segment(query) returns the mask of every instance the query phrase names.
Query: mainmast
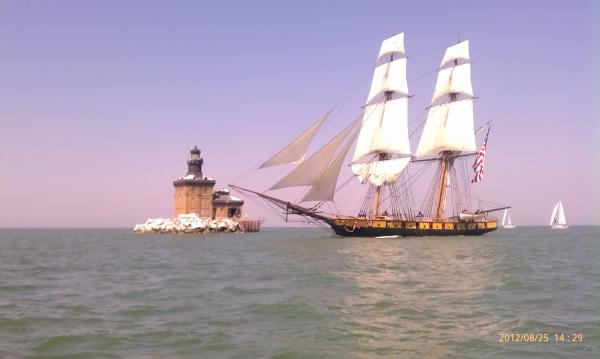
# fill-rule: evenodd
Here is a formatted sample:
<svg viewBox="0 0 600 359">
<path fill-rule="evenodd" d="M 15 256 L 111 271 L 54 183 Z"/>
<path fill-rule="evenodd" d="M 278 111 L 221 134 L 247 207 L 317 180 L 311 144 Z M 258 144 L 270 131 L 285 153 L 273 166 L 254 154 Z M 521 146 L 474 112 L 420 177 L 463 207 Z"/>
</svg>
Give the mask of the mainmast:
<svg viewBox="0 0 600 359">
<path fill-rule="evenodd" d="M 446 192 L 447 188 L 450 184 L 450 175 L 454 162 L 452 155 L 456 152 L 454 151 L 441 151 L 440 170 L 440 177 L 438 183 L 439 184 L 435 201 L 435 207 L 433 213 L 433 219 L 438 220 L 442 217 L 445 208 L 447 195 Z M 459 93 L 455 92 L 450 92 L 448 95 L 450 103 L 457 101 Z M 458 60 L 454 58 L 454 67 L 458 66 Z"/>
<path fill-rule="evenodd" d="M 450 184 L 453 165 L 457 154 L 475 151 L 475 142 L 473 118 L 473 92 L 471 83 L 468 41 L 463 41 L 447 49 L 439 69 L 436 86 L 431 104 L 429 108 L 427 120 L 416 154 L 419 157 L 437 154 L 440 165 L 439 169 L 432 213 L 434 219 L 442 218 L 446 202 L 447 188 Z"/>
<path fill-rule="evenodd" d="M 441 218 L 446 204 L 446 190 L 449 185 L 450 179 L 450 175 L 453 163 L 452 151 L 445 151 L 441 153 L 440 166 L 440 175 L 438 181 L 438 187 L 436 193 L 434 209 L 432 216 L 436 220 Z"/>
</svg>

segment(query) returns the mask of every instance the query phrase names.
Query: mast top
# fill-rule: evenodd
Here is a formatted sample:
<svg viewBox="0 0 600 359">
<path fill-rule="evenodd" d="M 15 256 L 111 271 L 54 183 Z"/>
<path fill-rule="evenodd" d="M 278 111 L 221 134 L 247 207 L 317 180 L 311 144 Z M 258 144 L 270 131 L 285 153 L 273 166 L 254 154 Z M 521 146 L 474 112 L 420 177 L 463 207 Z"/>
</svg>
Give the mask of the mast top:
<svg viewBox="0 0 600 359">
<path fill-rule="evenodd" d="M 436 85 L 430 107 L 428 109 L 428 117 L 418 146 L 415 155 L 421 157 L 446 151 L 460 152 L 462 153 L 475 151 L 475 143 L 473 113 L 473 91 L 471 82 L 469 45 L 469 41 L 465 40 L 455 45 L 448 47 L 441 62 Z"/>
<path fill-rule="evenodd" d="M 378 56 L 378 62 L 387 55 L 391 55 L 395 59 L 399 59 L 405 57 L 404 37 L 404 33 L 402 32 L 382 41 L 381 47 Z"/>
<path fill-rule="evenodd" d="M 469 51 L 469 40 L 465 40 L 447 48 L 442 61 L 440 65 L 440 69 L 447 65 L 451 63 L 454 65 L 456 65 L 460 63 L 469 62 L 470 58 Z"/>
</svg>

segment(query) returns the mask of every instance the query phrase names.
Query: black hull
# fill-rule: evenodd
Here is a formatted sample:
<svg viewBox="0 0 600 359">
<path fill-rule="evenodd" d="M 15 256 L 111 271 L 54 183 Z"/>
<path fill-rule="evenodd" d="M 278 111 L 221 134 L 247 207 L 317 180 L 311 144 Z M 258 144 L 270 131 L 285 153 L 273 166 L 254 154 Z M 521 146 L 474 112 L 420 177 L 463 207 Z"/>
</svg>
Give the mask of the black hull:
<svg viewBox="0 0 600 359">
<path fill-rule="evenodd" d="M 230 185 L 234 189 L 254 194 L 284 210 L 286 215 L 291 214 L 302 216 L 329 225 L 337 235 L 347 237 L 390 237 L 394 236 L 409 237 L 432 236 L 478 236 L 497 229 L 497 220 L 493 218 L 487 218 L 488 211 L 482 211 L 481 214 L 485 214 L 484 218 L 462 219 L 456 217 L 435 219 L 419 217 L 412 219 L 398 219 L 387 217 L 368 218 L 351 216 L 341 216 L 331 217 L 310 209 L 261 193 L 236 186 Z M 508 207 L 503 207 L 494 210 L 504 209 Z"/>
<path fill-rule="evenodd" d="M 330 224 L 335 233 L 340 236 L 349 237 L 378 237 L 395 236 L 408 237 L 431 236 L 478 236 L 497 229 L 495 228 L 481 228 L 459 229 L 446 230 L 444 229 L 420 229 L 392 228 L 358 227 L 354 228 L 341 225 Z"/>
</svg>

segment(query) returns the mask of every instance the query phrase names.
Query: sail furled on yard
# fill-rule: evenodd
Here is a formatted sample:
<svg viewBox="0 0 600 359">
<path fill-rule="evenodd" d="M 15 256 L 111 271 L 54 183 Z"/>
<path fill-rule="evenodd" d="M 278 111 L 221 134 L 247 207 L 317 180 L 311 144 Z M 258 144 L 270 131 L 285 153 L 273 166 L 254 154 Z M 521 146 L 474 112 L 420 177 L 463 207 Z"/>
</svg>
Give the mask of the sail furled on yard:
<svg viewBox="0 0 600 359">
<path fill-rule="evenodd" d="M 369 182 L 377 186 L 388 185 L 396 182 L 402 172 L 410 162 L 410 158 L 400 158 L 388 160 L 376 161 L 368 163 L 352 164 L 352 171 L 363 185 Z"/>
<path fill-rule="evenodd" d="M 356 126 L 359 120 L 356 120 L 351 123 L 326 144 L 316 152 L 297 166 L 296 168 L 270 188 L 270 190 L 298 186 L 309 186 L 314 184 L 331 162 L 340 146 Z"/>
<path fill-rule="evenodd" d="M 464 41 L 447 49 L 439 69 L 436 85 L 423 132 L 415 156 L 420 157 L 430 155 L 445 151 L 472 152 L 476 150 L 473 115 L 473 91 L 471 82 L 469 49 L 468 41 Z"/>
<path fill-rule="evenodd" d="M 391 165 L 374 166 L 363 163 L 368 156 L 379 154 L 394 155 L 398 157 L 410 157 L 411 153 L 408 132 L 408 88 L 406 76 L 406 58 L 404 46 L 404 34 L 401 33 L 383 41 L 379 54 L 370 91 L 367 99 L 361 128 L 353 157 L 353 173 L 363 182 L 362 178 L 376 178 L 384 177 L 391 178 L 399 176 L 405 166 Z M 377 171 L 372 176 L 371 171 Z"/>
<path fill-rule="evenodd" d="M 307 129 L 290 143 L 268 160 L 262 164 L 259 168 L 263 168 L 268 167 L 285 164 L 296 163 L 302 160 L 305 156 L 309 146 L 312 140 L 323 123 L 331 113 L 332 109 L 322 116 Z"/>
</svg>

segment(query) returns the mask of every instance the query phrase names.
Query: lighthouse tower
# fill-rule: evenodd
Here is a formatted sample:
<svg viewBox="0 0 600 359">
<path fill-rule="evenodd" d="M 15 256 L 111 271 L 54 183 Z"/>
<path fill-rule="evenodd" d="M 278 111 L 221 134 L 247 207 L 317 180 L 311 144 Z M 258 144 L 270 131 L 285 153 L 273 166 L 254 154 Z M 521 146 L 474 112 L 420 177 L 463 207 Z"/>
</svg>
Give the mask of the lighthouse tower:
<svg viewBox="0 0 600 359">
<path fill-rule="evenodd" d="M 214 179 L 203 176 L 202 171 L 203 160 L 200 156 L 201 152 L 196 146 L 190 151 L 191 159 L 187 161 L 188 170 L 186 175 L 175 180 L 173 184 L 175 188 L 174 203 L 174 216 L 176 217 L 180 214 L 190 214 L 194 213 L 200 217 L 213 217 L 213 188 L 216 182 Z"/>
</svg>

